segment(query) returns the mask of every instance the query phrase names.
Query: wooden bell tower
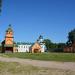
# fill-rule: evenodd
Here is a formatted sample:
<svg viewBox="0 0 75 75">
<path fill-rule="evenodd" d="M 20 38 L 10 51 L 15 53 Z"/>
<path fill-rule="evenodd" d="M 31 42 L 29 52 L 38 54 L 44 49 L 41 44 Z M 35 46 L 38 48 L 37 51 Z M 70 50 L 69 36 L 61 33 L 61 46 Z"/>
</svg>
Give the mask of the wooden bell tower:
<svg viewBox="0 0 75 75">
<path fill-rule="evenodd" d="M 5 46 L 5 52 L 13 52 L 14 42 L 13 31 L 11 26 L 10 24 L 7 30 L 6 29 L 5 39 L 5 43 L 4 48 Z"/>
</svg>

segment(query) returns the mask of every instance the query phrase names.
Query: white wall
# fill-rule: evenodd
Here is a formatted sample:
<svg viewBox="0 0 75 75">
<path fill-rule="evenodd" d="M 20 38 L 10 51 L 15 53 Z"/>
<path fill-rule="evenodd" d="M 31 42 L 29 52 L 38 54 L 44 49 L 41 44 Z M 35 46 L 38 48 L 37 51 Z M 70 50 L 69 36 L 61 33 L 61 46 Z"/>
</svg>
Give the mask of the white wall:
<svg viewBox="0 0 75 75">
<path fill-rule="evenodd" d="M 29 49 L 31 45 L 18 45 L 18 52 L 29 52 Z"/>
<path fill-rule="evenodd" d="M 45 45 L 41 45 L 41 52 L 45 52 L 45 49 L 46 51 Z"/>
</svg>

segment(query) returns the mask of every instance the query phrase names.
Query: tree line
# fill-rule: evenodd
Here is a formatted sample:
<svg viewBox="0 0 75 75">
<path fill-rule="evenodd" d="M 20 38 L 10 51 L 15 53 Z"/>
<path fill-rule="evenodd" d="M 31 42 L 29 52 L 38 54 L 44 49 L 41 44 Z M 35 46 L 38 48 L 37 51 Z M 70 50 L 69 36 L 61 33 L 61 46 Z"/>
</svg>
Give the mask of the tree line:
<svg viewBox="0 0 75 75">
<path fill-rule="evenodd" d="M 49 39 L 45 39 L 44 42 L 46 46 L 47 50 L 47 51 L 52 52 L 63 52 L 64 51 L 64 47 L 67 46 L 72 46 L 73 43 L 75 43 L 75 29 L 71 30 L 68 34 L 68 39 L 66 43 L 54 43 Z"/>
</svg>

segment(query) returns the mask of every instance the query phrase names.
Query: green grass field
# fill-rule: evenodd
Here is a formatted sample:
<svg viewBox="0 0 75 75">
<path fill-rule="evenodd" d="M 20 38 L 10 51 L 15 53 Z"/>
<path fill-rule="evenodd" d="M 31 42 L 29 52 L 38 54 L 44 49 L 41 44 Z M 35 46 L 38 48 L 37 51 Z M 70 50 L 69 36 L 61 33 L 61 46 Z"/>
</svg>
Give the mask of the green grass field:
<svg viewBox="0 0 75 75">
<path fill-rule="evenodd" d="M 75 54 L 73 53 L 6 53 L 4 54 L 0 54 L 0 56 L 9 57 L 14 57 L 26 59 L 41 60 L 52 61 L 66 61 L 66 62 L 70 61 L 75 62 Z"/>
</svg>

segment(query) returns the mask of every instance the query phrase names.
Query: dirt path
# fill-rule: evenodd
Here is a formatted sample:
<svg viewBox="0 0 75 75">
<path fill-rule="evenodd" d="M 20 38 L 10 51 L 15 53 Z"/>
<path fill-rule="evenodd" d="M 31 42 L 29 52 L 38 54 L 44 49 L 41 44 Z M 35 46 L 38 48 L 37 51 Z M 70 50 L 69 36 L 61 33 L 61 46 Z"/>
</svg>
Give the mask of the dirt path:
<svg viewBox="0 0 75 75">
<path fill-rule="evenodd" d="M 21 64 L 28 64 L 34 66 L 43 67 L 57 69 L 61 69 L 68 70 L 75 71 L 75 62 L 61 62 L 49 61 L 45 61 L 35 60 L 27 59 L 13 58 L 0 57 L 0 61 L 7 62 L 17 62 Z"/>
</svg>

